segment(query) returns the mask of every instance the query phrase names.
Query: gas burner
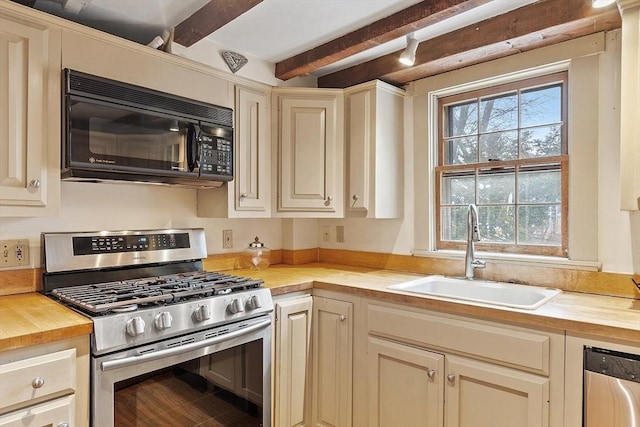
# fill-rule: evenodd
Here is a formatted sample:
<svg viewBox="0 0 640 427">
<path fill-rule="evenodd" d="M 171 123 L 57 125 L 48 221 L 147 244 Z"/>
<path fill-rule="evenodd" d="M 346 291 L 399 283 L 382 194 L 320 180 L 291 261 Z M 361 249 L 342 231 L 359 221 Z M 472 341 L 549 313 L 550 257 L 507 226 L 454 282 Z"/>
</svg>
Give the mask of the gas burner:
<svg viewBox="0 0 640 427">
<path fill-rule="evenodd" d="M 113 309 L 111 310 L 115 313 L 122 313 L 135 311 L 138 309 L 138 305 L 136 304 L 132 304 L 130 305 L 119 307 Z"/>
</svg>

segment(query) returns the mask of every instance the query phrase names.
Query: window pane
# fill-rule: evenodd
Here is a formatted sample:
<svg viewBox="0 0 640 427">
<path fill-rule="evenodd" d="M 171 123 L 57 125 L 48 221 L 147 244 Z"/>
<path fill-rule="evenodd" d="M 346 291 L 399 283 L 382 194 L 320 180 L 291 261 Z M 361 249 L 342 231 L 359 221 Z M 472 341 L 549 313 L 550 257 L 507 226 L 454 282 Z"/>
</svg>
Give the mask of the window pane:
<svg viewBox="0 0 640 427">
<path fill-rule="evenodd" d="M 537 171 L 535 172 L 520 172 L 518 175 L 518 201 L 521 203 L 561 203 L 561 175 L 560 171 Z"/>
<path fill-rule="evenodd" d="M 459 207 L 443 207 L 441 210 L 441 239 L 448 241 L 463 241 L 467 239 L 467 214 L 468 206 L 461 206 Z"/>
<path fill-rule="evenodd" d="M 517 114 L 518 110 L 516 93 L 497 97 L 481 100 L 480 105 L 479 126 L 480 132 L 491 132 L 501 130 L 513 129 L 517 128 Z"/>
<path fill-rule="evenodd" d="M 487 204 L 504 203 L 513 204 L 515 199 L 514 197 L 515 189 L 515 173 L 501 173 L 494 175 L 478 175 L 478 204 Z"/>
<path fill-rule="evenodd" d="M 452 139 L 445 142 L 446 151 L 445 154 L 445 164 L 451 165 L 456 164 L 462 164 L 475 163 L 478 161 L 477 152 L 477 137 L 473 136 L 469 137 L 464 137 Z"/>
<path fill-rule="evenodd" d="M 524 129 L 520 131 L 521 154 L 520 155 L 521 158 L 536 158 L 561 155 L 561 125 L 555 125 L 553 126 L 546 126 L 534 128 Z"/>
<path fill-rule="evenodd" d="M 442 178 L 441 199 L 441 204 L 445 205 L 458 204 L 463 204 L 467 205 L 471 203 L 475 203 L 475 175 L 469 176 L 456 176 L 444 177 Z"/>
<path fill-rule="evenodd" d="M 553 245 L 557 246 L 561 244 L 562 227 L 561 208 L 560 204 L 551 206 L 518 206 L 518 239 L 520 244 Z"/>
<path fill-rule="evenodd" d="M 561 121 L 561 90 L 560 86 L 551 86 L 553 87 L 540 88 L 521 92 L 521 127 L 537 126 L 542 124 L 557 123 Z"/>
<path fill-rule="evenodd" d="M 517 159 L 518 153 L 518 148 L 517 131 L 513 131 L 495 132 L 496 133 L 485 134 L 480 136 L 479 144 L 480 154 L 480 162 L 495 161 L 513 160 Z"/>
<path fill-rule="evenodd" d="M 479 206 L 478 209 L 479 232 L 481 241 L 491 243 L 515 243 L 515 219 L 514 214 L 515 208 L 512 206 Z"/>
<path fill-rule="evenodd" d="M 477 133 L 478 126 L 477 125 L 477 102 L 474 101 L 469 103 L 450 106 L 446 109 L 447 114 L 448 132 L 448 137 L 468 135 Z"/>
</svg>

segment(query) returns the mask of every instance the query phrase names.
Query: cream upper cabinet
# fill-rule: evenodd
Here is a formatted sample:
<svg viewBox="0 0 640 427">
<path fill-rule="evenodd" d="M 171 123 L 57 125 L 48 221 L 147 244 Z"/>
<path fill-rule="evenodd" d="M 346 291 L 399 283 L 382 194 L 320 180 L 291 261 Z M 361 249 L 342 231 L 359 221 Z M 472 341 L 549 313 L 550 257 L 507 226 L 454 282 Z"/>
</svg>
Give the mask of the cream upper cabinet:
<svg viewBox="0 0 640 427">
<path fill-rule="evenodd" d="M 276 318 L 275 329 L 274 384 L 274 425 L 281 427 L 301 427 L 310 425 L 311 411 L 311 343 L 312 296 L 306 296 L 286 299 L 275 303 Z"/>
<path fill-rule="evenodd" d="M 198 190 L 198 216 L 203 217 L 256 218 L 271 217 L 271 147 L 269 134 L 270 114 L 270 90 L 236 85 L 234 93 L 235 103 L 234 110 L 235 114 L 234 131 L 235 148 L 234 157 L 234 180 L 221 188 L 206 190 Z"/>
<path fill-rule="evenodd" d="M 60 63 L 60 30 L 46 27 L 39 23 L 0 13 L 0 216 L 56 216 L 59 211 L 60 183 L 60 82 L 61 78 Z"/>
<path fill-rule="evenodd" d="M 404 91 L 380 81 L 374 81 L 346 89 L 346 126 L 347 178 L 346 211 L 348 216 L 357 216 L 369 218 L 399 218 L 403 216 L 403 147 Z"/>
<path fill-rule="evenodd" d="M 352 417 L 353 389 L 353 304 L 349 302 L 314 296 L 312 333 L 313 341 L 313 392 L 312 425 L 319 426 L 349 427 L 353 424 Z"/>
<path fill-rule="evenodd" d="M 342 90 L 324 89 L 275 88 L 273 94 L 274 112 L 276 117 L 275 136 L 277 143 L 276 155 L 278 176 L 276 188 L 277 200 L 275 215 L 283 217 L 342 217 L 344 213 L 343 189 L 344 183 L 344 104 Z"/>
</svg>

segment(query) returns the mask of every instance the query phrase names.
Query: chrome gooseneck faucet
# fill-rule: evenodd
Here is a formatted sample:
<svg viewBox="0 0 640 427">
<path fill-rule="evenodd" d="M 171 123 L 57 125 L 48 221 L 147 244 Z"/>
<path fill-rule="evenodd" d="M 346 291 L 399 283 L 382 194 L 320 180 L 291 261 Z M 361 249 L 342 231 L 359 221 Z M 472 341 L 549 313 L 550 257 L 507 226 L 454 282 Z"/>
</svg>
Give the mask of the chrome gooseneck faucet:
<svg viewBox="0 0 640 427">
<path fill-rule="evenodd" d="M 485 268 L 485 261 L 475 259 L 474 250 L 474 242 L 480 241 L 478 229 L 478 218 L 477 207 L 473 204 L 469 204 L 467 220 L 468 233 L 466 250 L 465 261 L 465 279 L 474 279 L 474 269 L 479 268 Z"/>
</svg>

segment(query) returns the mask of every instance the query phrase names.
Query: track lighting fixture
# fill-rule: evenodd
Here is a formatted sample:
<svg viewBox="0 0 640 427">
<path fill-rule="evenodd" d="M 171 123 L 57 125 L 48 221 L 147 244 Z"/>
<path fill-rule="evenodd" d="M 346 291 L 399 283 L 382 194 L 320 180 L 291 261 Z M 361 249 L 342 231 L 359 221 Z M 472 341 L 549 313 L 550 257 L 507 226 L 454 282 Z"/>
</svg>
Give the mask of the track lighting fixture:
<svg viewBox="0 0 640 427">
<path fill-rule="evenodd" d="M 418 45 L 418 41 L 414 38 L 413 33 L 406 36 L 407 44 L 406 49 L 402 53 L 399 58 L 399 60 L 402 64 L 410 66 L 414 64 L 415 60 L 415 56 Z"/>
</svg>

